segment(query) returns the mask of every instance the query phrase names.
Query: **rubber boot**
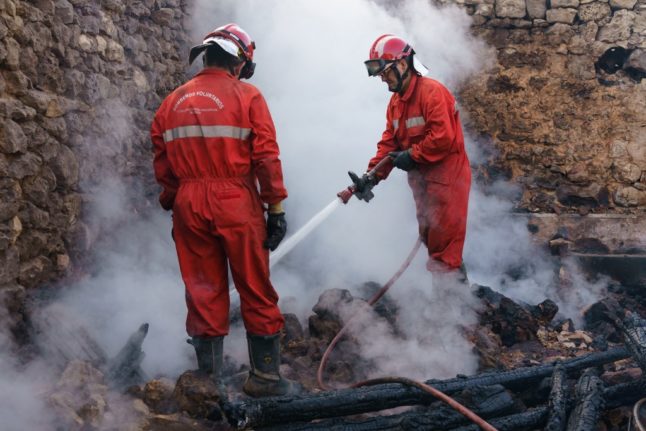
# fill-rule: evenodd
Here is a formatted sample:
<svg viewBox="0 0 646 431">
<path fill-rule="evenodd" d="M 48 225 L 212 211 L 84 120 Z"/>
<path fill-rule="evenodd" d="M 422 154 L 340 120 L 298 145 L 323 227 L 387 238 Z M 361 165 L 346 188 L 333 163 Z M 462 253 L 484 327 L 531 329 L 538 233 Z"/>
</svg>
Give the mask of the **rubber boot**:
<svg viewBox="0 0 646 431">
<path fill-rule="evenodd" d="M 223 342 L 224 336 L 216 337 L 194 337 L 187 341 L 194 346 L 196 353 L 199 372 L 209 376 L 215 382 L 221 399 L 226 399 L 226 388 L 222 380 L 223 358 Z"/>
<path fill-rule="evenodd" d="M 458 280 L 462 283 L 466 285 L 467 287 L 471 286 L 469 281 L 466 267 L 463 261 L 462 263 L 458 270 L 459 272 Z"/>
<path fill-rule="evenodd" d="M 280 360 L 280 347 L 279 334 L 263 336 L 247 333 L 247 337 L 251 370 L 247 379 L 243 386 L 243 391 L 248 395 L 254 397 L 262 397 L 288 395 L 295 395 L 301 393 L 303 390 L 302 386 L 296 382 L 281 377 L 279 372 Z"/>
</svg>

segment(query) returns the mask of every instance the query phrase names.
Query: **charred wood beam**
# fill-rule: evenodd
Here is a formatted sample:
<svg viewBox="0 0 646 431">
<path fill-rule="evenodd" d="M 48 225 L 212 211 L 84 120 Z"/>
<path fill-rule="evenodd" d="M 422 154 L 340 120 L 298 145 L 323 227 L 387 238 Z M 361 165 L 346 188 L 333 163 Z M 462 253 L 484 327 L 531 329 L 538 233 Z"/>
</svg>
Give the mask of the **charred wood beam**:
<svg viewBox="0 0 646 431">
<path fill-rule="evenodd" d="M 419 389 L 399 384 L 384 384 L 354 389 L 345 389 L 301 396 L 252 399 L 228 406 L 228 416 L 232 425 L 239 427 L 258 427 L 291 422 L 307 422 L 312 420 L 371 412 L 407 405 L 428 404 L 436 399 L 433 396 Z M 469 377 L 460 377 L 442 381 L 429 379 L 426 383 L 445 393 L 455 393 L 471 387 L 480 386 L 489 386 L 500 384 L 509 388 L 516 388 L 531 384 L 551 375 L 555 368 L 555 363 L 532 367 L 528 367 L 502 372 L 491 372 Z M 630 357 L 627 349 L 620 347 L 605 352 L 593 353 L 561 362 L 561 366 L 570 375 L 587 368 L 601 365 Z"/>
<path fill-rule="evenodd" d="M 549 413 L 546 427 L 545 428 L 546 431 L 564 431 L 567 423 L 567 409 L 568 405 L 567 376 L 565 370 L 561 365 L 557 365 L 552 376 L 552 386 L 549 398 L 548 407 L 549 405 Z"/>
<path fill-rule="evenodd" d="M 487 421 L 499 431 L 521 431 L 535 429 L 541 427 L 545 422 L 548 416 L 549 407 L 545 406 L 532 409 L 525 412 L 494 419 Z M 482 429 L 478 426 L 474 424 L 451 429 L 450 431 L 479 431 Z"/>
<path fill-rule="evenodd" d="M 646 393 L 646 377 L 642 377 L 641 379 L 631 382 L 606 387 L 604 391 L 604 398 L 606 401 L 606 409 L 613 409 L 621 406 L 632 405 L 640 399 L 643 398 Z"/>
<path fill-rule="evenodd" d="M 481 324 L 489 325 L 495 333 L 499 335 L 502 342 L 507 347 L 519 342 L 535 339 L 537 331 L 541 325 L 545 325 L 550 322 L 558 311 L 558 307 L 552 300 L 546 300 L 536 306 L 532 306 L 521 302 L 517 302 L 486 286 L 479 286 L 474 293 L 483 303 L 483 307 L 479 312 Z"/>
<path fill-rule="evenodd" d="M 605 404 L 604 399 L 604 382 L 599 378 L 597 369 L 590 368 L 584 372 L 577 382 L 575 391 L 577 403 L 569 418 L 567 431 L 588 431 L 596 429 L 596 426 Z"/>
<path fill-rule="evenodd" d="M 439 403 L 433 403 L 428 407 L 429 411 L 408 412 L 398 415 L 380 416 L 359 420 L 345 420 L 340 418 L 325 420 L 314 423 L 297 423 L 285 424 L 267 428 L 258 428 L 267 431 L 345 430 L 360 431 L 402 431 L 412 429 L 424 429 L 460 431 L 480 431 L 476 425 L 464 425 L 467 421 L 455 412 L 449 413 L 450 408 Z M 551 406 L 545 405 L 524 412 L 501 416 L 497 413 L 495 408 L 489 409 L 488 413 L 478 412 L 500 431 L 524 431 L 530 429 L 542 429 L 547 422 Z M 632 405 L 643 396 L 646 385 L 646 378 L 638 381 L 606 387 L 602 393 L 608 409 Z M 496 397 L 490 397 L 490 401 L 501 400 Z"/>
<path fill-rule="evenodd" d="M 541 406 L 523 413 L 515 414 L 501 418 L 488 420 L 489 423 L 500 431 L 523 431 L 529 429 L 540 429 L 548 418 L 550 406 Z M 602 398 L 605 400 L 606 408 L 611 409 L 623 406 L 631 405 L 641 398 L 645 392 L 646 388 L 646 379 L 642 379 L 638 381 L 611 386 L 604 388 Z M 449 431 L 479 431 L 479 427 L 474 425 L 470 425 L 451 430 Z M 594 425 L 592 428 L 584 428 L 588 430 L 595 429 Z M 437 430 L 447 429 L 445 428 L 439 428 Z"/>
<path fill-rule="evenodd" d="M 140 367 L 142 361 L 145 355 L 142 349 L 142 344 L 148 332 L 149 324 L 144 322 L 129 338 L 124 347 L 120 350 L 118 354 L 108 362 L 106 377 L 111 386 L 118 388 L 123 388 L 132 385 L 141 383 L 148 380 Z"/>
<path fill-rule="evenodd" d="M 333 419 L 312 423 L 281 424 L 274 427 L 260 428 L 264 431 L 295 431 L 318 430 L 345 430 L 349 429 L 353 431 L 397 431 L 415 429 L 445 429 L 459 426 L 469 423 L 468 419 L 446 404 L 440 402 L 436 402 L 422 410 L 412 411 L 396 415 L 380 416 L 354 420 Z M 516 405 L 514 400 L 508 391 L 500 385 L 486 387 L 482 387 L 465 391 L 458 397 L 461 402 L 483 418 L 496 417 L 513 412 Z"/>
<path fill-rule="evenodd" d="M 626 346 L 637 363 L 644 373 L 646 374 L 646 320 L 642 319 L 636 314 L 633 313 L 625 318 L 623 322 L 622 329 L 624 333 L 624 338 Z"/>
</svg>

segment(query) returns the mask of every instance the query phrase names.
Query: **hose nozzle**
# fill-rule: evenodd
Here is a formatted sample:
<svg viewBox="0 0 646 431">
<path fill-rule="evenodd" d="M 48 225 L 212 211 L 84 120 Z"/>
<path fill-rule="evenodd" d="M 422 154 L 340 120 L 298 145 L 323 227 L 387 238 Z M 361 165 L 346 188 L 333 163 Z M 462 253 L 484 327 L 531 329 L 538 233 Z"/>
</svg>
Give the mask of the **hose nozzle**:
<svg viewBox="0 0 646 431">
<path fill-rule="evenodd" d="M 347 204 L 351 197 L 353 196 L 354 192 L 354 186 L 349 186 L 338 193 L 337 194 L 337 195 L 341 200 L 343 204 Z"/>
</svg>

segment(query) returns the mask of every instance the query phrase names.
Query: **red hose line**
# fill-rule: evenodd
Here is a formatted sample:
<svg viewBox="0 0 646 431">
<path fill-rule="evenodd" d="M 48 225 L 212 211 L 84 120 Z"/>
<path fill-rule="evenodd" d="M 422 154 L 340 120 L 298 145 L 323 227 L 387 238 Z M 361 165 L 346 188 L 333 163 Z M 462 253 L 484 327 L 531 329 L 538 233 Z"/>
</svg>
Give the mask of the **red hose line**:
<svg viewBox="0 0 646 431">
<path fill-rule="evenodd" d="M 432 395 L 438 399 L 444 402 L 466 417 L 486 431 L 497 431 L 497 429 L 485 421 L 476 414 L 466 407 L 447 395 L 431 386 L 421 382 L 401 377 L 384 377 L 364 381 L 352 385 L 351 387 L 355 388 L 365 386 L 388 383 L 400 383 L 416 387 Z"/>
<path fill-rule="evenodd" d="M 368 302 L 371 306 L 381 298 L 399 278 L 408 267 L 422 244 L 421 239 L 419 237 L 413 248 L 404 262 L 398 270 L 388 281 Z M 333 339 L 323 355 L 317 373 L 317 379 L 319 386 L 323 389 L 330 389 L 323 381 L 323 374 L 329 355 L 348 328 L 350 323 L 357 315 L 353 315 L 345 324 Z"/>
<path fill-rule="evenodd" d="M 384 383 L 399 383 L 413 386 L 432 395 L 450 406 L 486 431 L 497 431 L 497 429 L 466 407 L 447 395 L 431 386 L 424 383 L 401 377 L 384 377 L 370 380 L 357 383 L 350 386 L 354 388 Z M 409 266 L 422 244 L 421 238 L 418 238 L 413 248 L 404 262 L 393 276 L 388 281 L 368 302 L 370 306 L 374 305 L 392 286 L 396 282 Z M 353 315 L 344 325 L 333 339 L 323 355 L 317 373 L 317 381 L 321 389 L 327 390 L 331 389 L 323 382 L 323 373 L 330 354 L 338 342 L 348 329 L 350 322 L 358 315 Z"/>
</svg>

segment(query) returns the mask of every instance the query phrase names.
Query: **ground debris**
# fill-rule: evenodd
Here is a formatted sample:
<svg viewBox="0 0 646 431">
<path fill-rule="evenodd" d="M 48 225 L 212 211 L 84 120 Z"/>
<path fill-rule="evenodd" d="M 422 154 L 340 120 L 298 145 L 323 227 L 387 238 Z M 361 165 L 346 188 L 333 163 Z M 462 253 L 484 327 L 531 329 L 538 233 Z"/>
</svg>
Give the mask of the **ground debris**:
<svg viewBox="0 0 646 431">
<path fill-rule="evenodd" d="M 466 419 L 419 389 L 391 383 L 356 389 L 345 389 L 323 392 L 317 389 L 316 370 L 330 340 L 353 313 L 372 312 L 365 299 L 353 296 L 348 290 L 336 289 L 322 294 L 305 329 L 295 315 L 287 315 L 281 339 L 282 356 L 281 373 L 304 384 L 309 393 L 301 396 L 254 400 L 245 397 L 240 389 L 248 368 L 233 365 L 227 358 L 224 373 L 230 391 L 226 400 L 220 398 L 212 380 L 194 371 L 186 371 L 176 381 L 160 378 L 145 382 L 136 372 L 143 357 L 142 343 L 148 328 L 144 324 L 132 335 L 115 359 L 95 362 L 77 360 L 70 362 L 55 389 L 48 393 L 48 401 L 58 413 L 62 427 L 69 430 L 94 429 L 122 429 L 143 430 L 226 429 L 239 428 L 300 430 L 315 429 L 394 430 L 415 428 L 452 429 L 474 429 Z M 473 292 L 481 301 L 477 323 L 464 328 L 464 333 L 473 344 L 480 358 L 479 374 L 425 382 L 471 407 L 500 429 L 563 429 L 565 425 L 582 430 L 594 421 L 607 423 L 609 431 L 626 422 L 627 407 L 645 392 L 644 372 L 640 369 L 646 323 L 636 314 L 627 316 L 613 299 L 601 301 L 590 308 L 588 321 L 593 329 L 576 329 L 571 320 L 561 318 L 555 322 L 556 306 L 549 300 L 533 305 L 515 301 L 484 286 L 474 286 Z M 363 372 L 372 363 L 360 355 L 353 335 L 346 335 L 332 355 L 325 375 L 330 383 L 345 386 L 364 377 Z M 392 333 L 400 336 L 398 306 L 394 302 L 375 315 L 392 328 Z M 600 352 L 598 340 L 611 332 L 613 339 Z M 126 413 L 129 423 L 120 422 L 114 413 L 119 408 Z M 116 399 L 113 392 L 116 388 L 125 393 Z M 603 322 L 609 326 L 595 326 L 592 322 Z M 583 422 L 577 423 L 574 416 L 580 416 Z"/>
</svg>

